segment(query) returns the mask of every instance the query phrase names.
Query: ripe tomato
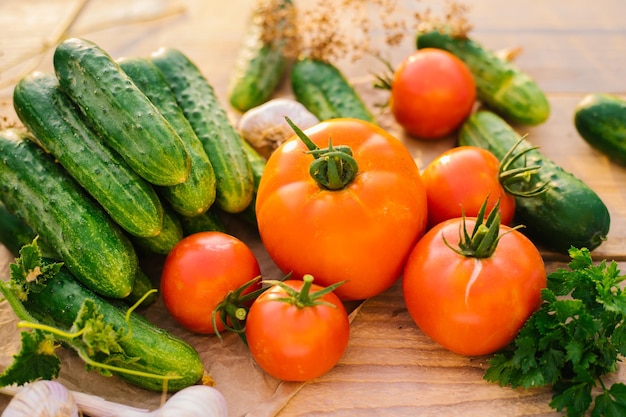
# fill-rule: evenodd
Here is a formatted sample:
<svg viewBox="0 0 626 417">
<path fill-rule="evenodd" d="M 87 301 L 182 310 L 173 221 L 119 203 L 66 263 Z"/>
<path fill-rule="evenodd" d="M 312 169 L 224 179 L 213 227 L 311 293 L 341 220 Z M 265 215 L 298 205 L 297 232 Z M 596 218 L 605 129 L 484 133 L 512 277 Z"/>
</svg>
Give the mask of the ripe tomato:
<svg viewBox="0 0 626 417">
<path fill-rule="evenodd" d="M 495 352 L 511 342 L 519 330 L 541 302 L 541 291 L 546 285 L 546 273 L 541 255 L 531 241 L 518 231 L 498 223 L 500 238 L 494 251 L 489 257 L 481 258 L 461 255 L 445 244 L 444 239 L 453 246 L 458 245 L 462 219 L 451 219 L 437 225 L 423 236 L 413 250 L 405 267 L 402 285 L 404 299 L 411 317 L 423 332 L 448 350 L 464 355 L 481 355 Z M 474 228 L 475 219 L 466 218 L 468 230 Z"/>
<path fill-rule="evenodd" d="M 426 196 L 417 165 L 404 145 L 397 139 L 376 125 L 361 120 L 345 118 L 326 121 L 309 128 L 304 132 L 316 146 L 328 146 L 330 139 L 334 149 L 349 146 L 357 166 L 356 175 L 346 185 L 332 191 L 315 180 L 308 172 L 312 163 L 326 163 L 326 157 L 316 158 L 301 139 L 296 136 L 283 143 L 269 158 L 259 185 L 256 203 L 256 212 L 260 236 L 268 253 L 278 267 L 285 273 L 291 272 L 293 278 L 300 279 L 306 274 L 312 274 L 319 285 L 326 287 L 340 281 L 348 281 L 334 292 L 343 300 L 358 300 L 376 295 L 390 287 L 399 277 L 409 251 L 424 232 L 427 218 Z"/>
<path fill-rule="evenodd" d="M 273 285 L 259 296 L 253 303 L 249 311 L 246 323 L 246 337 L 251 354 L 257 364 L 269 374 L 276 378 L 288 381 L 306 381 L 322 375 L 334 367 L 345 351 L 349 338 L 349 322 L 346 310 L 340 300 L 332 291 L 311 302 L 294 301 L 299 297 L 289 292 L 281 285 Z M 313 278 L 309 275 L 300 280 L 287 280 L 282 283 L 289 289 L 311 296 L 325 288 L 311 283 Z"/>
<path fill-rule="evenodd" d="M 442 153 L 426 166 L 422 173 L 422 177 L 426 190 L 428 206 L 428 225 L 431 227 L 445 220 L 462 216 L 464 211 L 467 217 L 476 217 L 484 201 L 488 197 L 487 212 L 491 210 L 500 199 L 501 223 L 507 225 L 511 225 L 515 211 L 515 197 L 506 191 L 499 179 L 500 163 L 497 157 L 485 149 L 472 146 L 459 146 Z"/>
<path fill-rule="evenodd" d="M 391 84 L 390 109 L 397 122 L 410 134 L 423 139 L 435 139 L 443 137 L 455 131 L 470 113 L 476 98 L 476 85 L 472 74 L 464 62 L 451 53 L 443 50 L 431 48 L 425 48 L 416 51 L 407 56 L 395 71 Z"/>
<path fill-rule="evenodd" d="M 200 232 L 188 236 L 178 242 L 168 255 L 164 264 L 161 277 L 161 292 L 164 303 L 171 316 L 181 325 L 191 331 L 201 334 L 210 334 L 214 332 L 212 318 L 214 310 L 229 294 L 260 275 L 260 268 L 256 257 L 247 245 L 235 237 L 221 232 Z M 216 329 L 221 332 L 225 328 L 218 316 Z M 260 283 L 249 287 L 243 294 L 259 288 Z"/>
</svg>

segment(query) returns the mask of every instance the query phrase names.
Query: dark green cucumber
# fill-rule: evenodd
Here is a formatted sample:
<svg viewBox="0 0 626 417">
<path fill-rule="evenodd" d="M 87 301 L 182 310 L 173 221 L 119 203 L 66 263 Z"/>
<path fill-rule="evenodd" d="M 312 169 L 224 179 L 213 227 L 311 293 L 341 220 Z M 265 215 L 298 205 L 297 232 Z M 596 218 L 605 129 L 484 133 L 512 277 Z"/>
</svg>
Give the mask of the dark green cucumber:
<svg viewBox="0 0 626 417">
<path fill-rule="evenodd" d="M 241 138 L 229 120 L 226 112 L 220 104 L 213 88 L 194 63 L 178 49 L 164 48 L 152 54 L 151 59 L 163 73 L 174 93 L 180 106 L 203 145 L 215 172 L 216 180 L 216 204 L 223 210 L 230 213 L 238 213 L 245 209 L 251 201 L 253 192 L 253 179 L 250 167 L 241 144 Z"/>
<path fill-rule="evenodd" d="M 46 153 L 25 131 L 13 129 L 0 130 L 0 199 L 10 211 L 32 228 L 37 235 L 57 252 L 60 258 L 76 278 L 100 295 L 113 298 L 124 298 L 131 292 L 138 267 L 138 260 L 133 247 L 123 230 L 116 225 L 105 212 L 54 159 L 52 155 Z"/>
<path fill-rule="evenodd" d="M 121 69 L 117 63 L 105 51 L 95 44 L 83 39 L 71 38 L 62 42 L 56 47 L 53 58 L 55 71 L 61 87 L 79 107 L 88 121 L 110 146 L 122 155 L 127 162 L 135 171 L 149 182 L 156 185 L 175 185 L 183 182 L 188 177 L 191 163 L 190 158 L 182 141 L 176 132 L 158 110 Z"/>
<path fill-rule="evenodd" d="M 171 250 L 183 237 L 183 231 L 181 222 L 178 215 L 174 211 L 168 204 L 163 204 L 164 210 L 163 225 L 161 233 L 159 235 L 151 237 L 135 237 L 131 236 L 131 239 L 138 249 L 150 253 L 161 255 L 167 255 Z"/>
<path fill-rule="evenodd" d="M 30 244 L 37 235 L 30 226 L 11 212 L 8 209 L 4 203 L 0 201 L 0 241 L 16 258 L 23 245 Z M 47 257 L 57 259 L 59 258 L 55 250 L 51 248 L 39 238 L 38 245 L 42 253 Z"/>
<path fill-rule="evenodd" d="M 254 195 L 251 204 L 241 213 L 243 218 L 248 222 L 254 225 L 257 225 L 256 216 L 256 211 L 255 207 L 256 201 L 256 195 L 262 175 L 265 169 L 267 160 L 255 150 L 250 143 L 244 140 L 243 143 L 244 148 L 252 169 L 254 180 Z"/>
<path fill-rule="evenodd" d="M 626 166 L 626 99 L 615 95 L 603 93 L 591 93 L 584 97 L 577 105 L 574 116 L 574 124 L 580 136 L 590 145 L 601 152 L 614 162 Z"/>
<path fill-rule="evenodd" d="M 544 93 L 535 81 L 526 73 L 510 62 L 500 57 L 494 52 L 485 48 L 477 42 L 469 38 L 458 38 L 442 30 L 433 30 L 428 32 L 418 34 L 416 44 L 418 49 L 429 48 L 436 48 L 445 50 L 452 53 L 465 62 L 473 75 L 476 83 L 478 99 L 495 112 L 499 114 L 511 123 L 534 125 L 542 123 L 550 116 L 550 105 Z"/>
<path fill-rule="evenodd" d="M 19 252 L 22 247 L 32 243 L 37 237 L 37 245 L 42 254 L 47 258 L 62 261 L 60 257 L 53 248 L 46 244 L 41 238 L 37 236 L 33 229 L 7 209 L 4 203 L 0 202 L 0 241 L 15 257 L 19 256 Z M 138 273 L 135 277 L 132 292 L 122 300 L 129 305 L 133 305 L 135 303 L 149 291 L 153 289 L 154 285 L 150 279 L 142 270 L 138 269 Z M 143 307 L 152 304 L 157 298 L 156 294 L 152 294 L 145 299 L 141 305 Z"/>
<path fill-rule="evenodd" d="M 175 130 L 183 141 L 191 158 L 191 166 L 189 176 L 183 183 L 167 187 L 158 187 L 158 191 L 170 204 L 175 211 L 187 216 L 199 215 L 207 211 L 214 201 L 216 193 L 216 181 L 213 168 L 201 142 L 178 104 L 172 91 L 160 70 L 149 60 L 141 58 L 128 58 L 118 61 L 121 67 L 137 86 L 151 101 Z"/>
<path fill-rule="evenodd" d="M 226 232 L 226 227 L 220 215 L 211 209 L 201 215 L 192 217 L 183 216 L 179 216 L 182 227 L 184 237 L 200 232 L 215 231 Z"/>
<path fill-rule="evenodd" d="M 516 197 L 516 219 L 526 227 L 521 230 L 546 249 L 566 254 L 571 246 L 593 250 L 606 240 L 610 226 L 610 215 L 606 206 L 599 196 L 581 180 L 563 169 L 536 149 L 527 150 L 533 146 L 524 139 L 517 148 L 516 152 L 528 150 L 525 155 L 526 165 L 541 167 L 531 178 L 526 185 L 530 191 L 546 183 L 545 191 L 537 195 L 529 197 Z M 471 115 L 463 125 L 459 133 L 459 144 L 476 146 L 487 149 L 500 159 L 521 139 L 520 135 L 499 116 L 492 112 L 483 110 Z M 523 157 L 510 168 L 520 167 L 525 162 Z"/>
<path fill-rule="evenodd" d="M 230 104 L 240 112 L 244 112 L 265 102 L 271 97 L 284 75 L 289 58 L 286 51 L 296 30 L 295 22 L 296 10 L 291 0 L 274 0 L 269 6 L 260 8 L 254 11 L 249 23 L 248 32 L 241 48 L 230 79 L 228 95 Z"/>
<path fill-rule="evenodd" d="M 69 98 L 60 88 L 57 79 L 53 74 L 38 72 L 20 79 L 14 90 L 13 101 L 17 115 L 42 147 L 52 154 L 74 179 L 101 205 L 114 221 L 129 233 L 138 236 L 153 236 L 159 233 L 162 223 L 162 209 L 160 201 L 153 187 L 130 168 L 120 155 L 107 146 L 85 122 L 80 113 Z"/>
<path fill-rule="evenodd" d="M 291 79 L 292 89 L 296 99 L 321 121 L 334 118 L 347 117 L 356 118 L 376 123 L 375 118 L 356 91 L 336 66 L 329 63 L 313 59 L 304 58 L 296 61 L 291 70 Z"/>
<path fill-rule="evenodd" d="M 131 337 L 121 338 L 120 345 L 127 355 L 138 359 L 128 368 L 143 372 L 161 375 L 177 375 L 182 378 L 169 380 L 167 385 L 168 391 L 176 391 L 194 384 L 200 380 L 204 373 L 204 367 L 197 352 L 192 346 L 163 329 L 154 325 L 137 313 L 130 313 Z M 126 311 L 115 306 L 78 283 L 66 268 L 62 267 L 55 277 L 50 279 L 41 292 L 30 292 L 27 300 L 24 304 L 28 312 L 41 322 L 69 330 L 85 300 L 90 299 L 96 303 L 106 323 L 117 329 L 129 329 L 125 317 Z M 137 386 L 154 391 L 161 391 L 163 387 L 163 380 L 149 378 L 122 373 L 114 373 L 119 377 Z"/>
</svg>

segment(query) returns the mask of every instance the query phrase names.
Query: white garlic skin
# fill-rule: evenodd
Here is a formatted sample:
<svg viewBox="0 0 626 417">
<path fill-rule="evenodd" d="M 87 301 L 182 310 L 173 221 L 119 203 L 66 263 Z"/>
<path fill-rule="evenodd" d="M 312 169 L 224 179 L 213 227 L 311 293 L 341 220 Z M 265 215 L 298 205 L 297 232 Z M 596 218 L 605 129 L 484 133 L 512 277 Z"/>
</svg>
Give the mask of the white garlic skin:
<svg viewBox="0 0 626 417">
<path fill-rule="evenodd" d="M 62 384 L 55 381 L 41 380 L 26 385 L 14 396 L 5 409 L 1 417 L 78 417 L 79 413 L 77 405 L 73 396 Z"/>
<path fill-rule="evenodd" d="M 286 140 L 295 135 L 294 131 L 285 120 L 286 115 L 297 126 L 302 130 L 304 130 L 318 123 L 318 118 L 310 112 L 300 103 L 294 100 L 285 98 L 276 98 L 249 110 L 243 114 L 238 123 L 238 129 L 243 139 L 249 142 L 260 154 L 266 158 L 279 146 Z"/>
</svg>

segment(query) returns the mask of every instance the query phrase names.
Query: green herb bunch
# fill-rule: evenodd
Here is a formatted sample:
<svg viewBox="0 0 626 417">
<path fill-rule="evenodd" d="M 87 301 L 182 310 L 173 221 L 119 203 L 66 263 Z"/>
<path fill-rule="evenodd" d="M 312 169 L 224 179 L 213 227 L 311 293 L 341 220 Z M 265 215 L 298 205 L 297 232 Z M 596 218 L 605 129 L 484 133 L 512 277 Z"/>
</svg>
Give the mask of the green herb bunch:
<svg viewBox="0 0 626 417">
<path fill-rule="evenodd" d="M 548 275 L 547 288 L 542 291 L 542 304 L 520 331 L 510 348 L 498 353 L 490 361 L 483 379 L 505 386 L 530 388 L 535 387 L 552 386 L 554 394 L 549 406 L 560 412 L 565 410 L 568 417 L 583 416 L 591 409 L 591 416 L 626 416 L 626 384 L 619 382 L 607 386 L 601 377 L 616 371 L 618 364 L 626 353 L 626 294 L 619 285 L 626 277 L 621 275 L 617 263 L 604 260 L 594 266 L 589 250 L 571 248 L 569 269 L 560 269 Z"/>
</svg>

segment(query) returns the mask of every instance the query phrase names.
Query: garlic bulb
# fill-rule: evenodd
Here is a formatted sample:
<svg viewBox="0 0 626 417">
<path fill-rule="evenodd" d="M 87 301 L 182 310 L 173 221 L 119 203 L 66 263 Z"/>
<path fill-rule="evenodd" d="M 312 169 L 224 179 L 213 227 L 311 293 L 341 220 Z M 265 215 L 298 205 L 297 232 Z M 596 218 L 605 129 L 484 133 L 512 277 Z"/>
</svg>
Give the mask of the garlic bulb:
<svg viewBox="0 0 626 417">
<path fill-rule="evenodd" d="M 2 417 L 79 417 L 79 412 L 76 402 L 70 391 L 66 389 L 63 385 L 55 381 L 44 380 L 40 380 L 24 386 L 11 400 L 2 414 Z"/>
<path fill-rule="evenodd" d="M 319 123 L 319 120 L 300 103 L 294 100 L 285 98 L 278 98 L 269 101 L 244 113 L 238 123 L 238 129 L 242 137 L 247 141 L 263 156 L 268 158 L 271 153 L 286 140 L 295 134 L 292 129 L 285 120 L 285 116 L 289 117 L 294 123 L 298 127 L 303 130 Z"/>
</svg>

